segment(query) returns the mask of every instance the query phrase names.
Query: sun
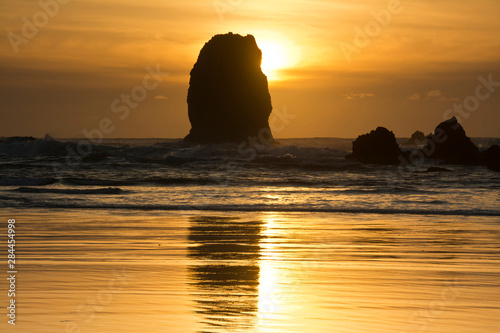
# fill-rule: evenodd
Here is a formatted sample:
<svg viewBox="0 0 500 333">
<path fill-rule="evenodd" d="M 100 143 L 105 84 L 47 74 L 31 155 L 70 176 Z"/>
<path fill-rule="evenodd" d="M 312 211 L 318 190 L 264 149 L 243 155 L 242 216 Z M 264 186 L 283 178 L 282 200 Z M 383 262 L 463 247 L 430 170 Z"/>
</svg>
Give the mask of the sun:
<svg viewBox="0 0 500 333">
<path fill-rule="evenodd" d="M 257 36 L 257 43 L 262 52 L 262 62 L 261 66 L 262 70 L 267 76 L 270 81 L 275 81 L 284 79 L 283 70 L 295 66 L 298 62 L 298 54 L 295 47 L 285 40 L 281 39 L 269 39 L 263 38 L 259 39 Z"/>
<path fill-rule="evenodd" d="M 286 63 L 287 61 L 286 56 L 286 52 L 283 46 L 276 42 L 266 41 L 259 41 L 258 44 L 259 47 L 262 51 L 262 61 L 261 68 L 265 73 L 277 71 L 281 69 L 286 67 Z"/>
</svg>

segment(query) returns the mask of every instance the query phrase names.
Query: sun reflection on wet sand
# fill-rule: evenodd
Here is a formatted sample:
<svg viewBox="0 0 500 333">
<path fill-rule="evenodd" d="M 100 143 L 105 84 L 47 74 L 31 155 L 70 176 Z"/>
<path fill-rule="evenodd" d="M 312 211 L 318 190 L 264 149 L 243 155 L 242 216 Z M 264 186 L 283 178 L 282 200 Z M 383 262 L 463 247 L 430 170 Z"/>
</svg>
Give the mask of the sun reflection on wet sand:
<svg viewBox="0 0 500 333">
<path fill-rule="evenodd" d="M 75 327 L 84 332 L 167 332 L 172 333 L 213 332 L 303 333 L 307 332 L 376 333 L 428 332 L 442 333 L 495 332 L 500 314 L 500 250 L 498 221 L 489 217 L 465 217 L 458 221 L 456 217 L 281 213 L 219 213 L 215 215 L 146 213 L 113 215 L 93 212 L 29 213 L 18 212 L 19 238 L 19 323 L 15 330 L 21 332 L 72 332 L 66 327 Z M 3 333 L 6 322 L 1 322 L 0 328 Z M 0 281 L 1 290 L 7 283 Z"/>
<path fill-rule="evenodd" d="M 481 318 L 483 329 L 489 325 L 486 317 L 500 314 L 499 306 L 493 306 L 496 295 L 500 295 L 500 287 L 484 284 L 490 275 L 500 276 L 500 270 L 487 263 L 499 257 L 498 250 L 495 255 L 486 247 L 484 254 L 473 240 L 476 227 L 475 223 L 456 226 L 452 219 L 448 220 L 442 219 L 439 224 L 432 220 L 422 221 L 420 217 L 406 217 L 404 221 L 390 217 L 366 215 L 364 219 L 347 214 L 329 218 L 327 214 L 322 217 L 308 217 L 303 214 L 284 214 L 268 213 L 262 215 L 263 226 L 262 230 L 259 285 L 258 321 L 253 332 L 269 333 L 288 332 L 341 332 L 345 333 L 368 332 L 471 332 L 471 324 L 477 318 Z M 473 257 L 459 250 L 467 243 L 475 247 L 482 263 L 482 269 L 473 269 Z M 476 303 L 490 304 L 491 308 L 482 312 L 472 311 Z M 498 231 L 498 226 L 486 224 L 478 228 L 492 228 Z M 463 287 L 474 280 L 475 287 Z M 490 237 L 486 243 L 495 242 Z M 490 297 L 483 293 L 488 289 Z"/>
<path fill-rule="evenodd" d="M 278 268 L 274 265 L 275 261 L 279 260 L 280 254 L 274 242 L 276 237 L 279 237 L 276 229 L 274 229 L 274 224 L 279 216 L 271 213 L 265 215 L 263 219 L 264 225 L 262 233 L 266 236 L 260 242 L 261 250 L 259 285 L 259 291 L 258 314 L 259 321 L 258 328 L 262 330 L 262 323 L 270 323 L 279 319 L 279 312 L 283 311 L 280 296 L 280 278 Z"/>
</svg>

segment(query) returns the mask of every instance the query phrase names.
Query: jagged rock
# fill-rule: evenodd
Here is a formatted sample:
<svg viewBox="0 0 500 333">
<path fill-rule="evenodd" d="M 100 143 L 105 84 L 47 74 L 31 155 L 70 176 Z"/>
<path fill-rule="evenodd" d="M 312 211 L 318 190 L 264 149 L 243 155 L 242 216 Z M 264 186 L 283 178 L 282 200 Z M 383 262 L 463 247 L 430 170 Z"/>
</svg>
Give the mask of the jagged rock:
<svg viewBox="0 0 500 333">
<path fill-rule="evenodd" d="M 492 145 L 486 150 L 481 153 L 481 157 L 482 163 L 490 169 L 496 171 L 500 171 L 500 146 L 498 145 Z"/>
<path fill-rule="evenodd" d="M 383 127 L 379 127 L 375 130 L 370 132 L 370 133 L 359 136 L 353 143 L 353 153 L 345 158 L 356 160 L 363 163 L 388 165 L 401 163 L 400 157 L 405 155 L 401 150 L 392 131 L 390 131 Z"/>
<path fill-rule="evenodd" d="M 451 170 L 445 168 L 439 167 L 429 167 L 425 172 L 429 173 L 432 172 L 451 172 Z"/>
<path fill-rule="evenodd" d="M 430 173 L 445 172 L 452 172 L 452 170 L 446 168 L 434 166 L 430 167 L 429 167 L 425 170 L 419 171 L 415 171 L 415 173 L 420 174 Z"/>
<path fill-rule="evenodd" d="M 5 144 L 21 143 L 32 142 L 36 140 L 34 137 L 30 136 L 13 136 L 15 137 L 11 137 L 5 138 L 6 139 L 2 142 Z"/>
<path fill-rule="evenodd" d="M 267 79 L 261 69 L 262 53 L 252 35 L 242 36 L 238 34 L 229 33 L 224 35 L 216 35 L 202 48 L 196 63 L 191 71 L 190 85 L 187 98 L 189 119 L 192 126 L 190 133 L 186 136 L 185 141 L 201 143 L 240 142 L 245 140 L 252 136 L 257 136 L 264 131 L 263 137 L 273 140 L 268 121 L 272 108 Z"/>
<path fill-rule="evenodd" d="M 421 150 L 426 157 L 433 159 L 438 159 L 442 160 L 447 164 L 476 165 L 480 164 L 480 152 L 476 146 L 466 134 L 463 128 L 458 122 L 456 118 L 454 117 L 439 124 L 432 135 L 428 137 L 426 146 Z"/>
<path fill-rule="evenodd" d="M 407 144 L 415 145 L 416 144 L 420 144 L 424 143 L 426 137 L 424 133 L 420 131 L 417 130 L 417 131 L 413 133 Z"/>
</svg>

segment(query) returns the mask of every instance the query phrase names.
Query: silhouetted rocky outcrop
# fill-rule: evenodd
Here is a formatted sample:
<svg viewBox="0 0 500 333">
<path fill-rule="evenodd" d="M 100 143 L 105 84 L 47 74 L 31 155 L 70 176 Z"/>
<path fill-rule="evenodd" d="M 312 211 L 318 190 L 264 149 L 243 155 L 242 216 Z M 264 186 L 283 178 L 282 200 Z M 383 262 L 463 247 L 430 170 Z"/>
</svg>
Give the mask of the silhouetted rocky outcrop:
<svg viewBox="0 0 500 333">
<path fill-rule="evenodd" d="M 267 77 L 263 74 L 261 67 L 262 53 L 252 35 L 242 36 L 237 34 L 229 33 L 224 35 L 215 35 L 202 49 L 196 63 L 191 71 L 190 85 L 187 98 L 189 118 L 192 126 L 190 133 L 186 136 L 185 141 L 201 143 L 240 142 L 251 136 L 256 136 L 262 131 L 269 132 L 264 135 L 272 140 L 272 135 L 269 127 L 268 120 L 272 110 L 271 98 L 269 93 Z"/>
<path fill-rule="evenodd" d="M 496 145 L 493 145 L 486 150 L 481 153 L 481 159 L 482 163 L 490 169 L 496 171 L 500 171 L 500 146 Z"/>
<path fill-rule="evenodd" d="M 387 165 L 400 163 L 400 156 L 404 155 L 396 141 L 395 135 L 390 131 L 383 127 L 378 127 L 376 130 L 372 131 L 368 134 L 360 135 L 353 143 L 353 150 L 352 154 L 347 156 L 348 159 L 353 159 L 363 163 L 374 164 L 380 164 Z"/>
<path fill-rule="evenodd" d="M 424 133 L 420 131 L 417 130 L 417 131 L 413 133 L 407 144 L 412 144 L 412 145 L 425 143 L 424 142 L 426 137 Z"/>
<path fill-rule="evenodd" d="M 13 136 L 15 137 L 10 137 L 6 138 L 2 141 L 4 144 L 23 143 L 36 141 L 36 139 L 34 137 L 30 136 Z"/>
<path fill-rule="evenodd" d="M 422 150 L 425 156 L 432 159 L 438 159 L 442 160 L 447 164 L 477 165 L 481 162 L 479 150 L 466 134 L 463 128 L 458 122 L 456 118 L 453 117 L 448 120 L 441 123 L 437 126 L 433 134 L 427 138 L 427 144 Z"/>
<path fill-rule="evenodd" d="M 424 172 L 428 173 L 433 172 L 451 172 L 451 170 L 445 168 L 439 167 L 430 167 Z"/>
</svg>

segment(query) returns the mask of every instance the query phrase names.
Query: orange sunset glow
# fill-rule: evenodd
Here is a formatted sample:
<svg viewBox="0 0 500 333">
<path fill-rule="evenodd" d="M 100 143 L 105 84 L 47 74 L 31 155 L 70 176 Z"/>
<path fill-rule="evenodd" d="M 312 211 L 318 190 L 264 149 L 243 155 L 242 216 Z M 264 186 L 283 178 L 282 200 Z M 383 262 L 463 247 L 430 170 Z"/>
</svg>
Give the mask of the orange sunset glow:
<svg viewBox="0 0 500 333">
<path fill-rule="evenodd" d="M 0 0 L 0 333 L 500 333 L 500 0 Z"/>
<path fill-rule="evenodd" d="M 202 46 L 214 35 L 231 31 L 242 35 L 253 34 L 263 52 L 262 69 L 268 77 L 274 109 L 288 108 L 298 119 L 281 133 L 279 137 L 353 137 L 378 125 L 394 129 L 396 136 L 408 136 L 417 129 L 428 132 L 442 120 L 445 112 L 475 92 L 479 76 L 491 75 L 494 82 L 500 81 L 500 21 L 496 18 L 500 8 L 499 1 L 487 0 L 472 3 L 467 1 L 402 1 L 376 0 L 354 1 L 208 1 L 189 3 L 182 1 L 144 1 L 114 0 L 104 2 L 76 1 L 48 1 L 45 7 L 34 1 L 3 1 L 1 5 L 2 45 L 1 51 L 2 83 L 1 115 L 0 133 L 4 136 L 49 134 L 55 137 L 82 137 L 82 130 L 96 127 L 100 118 L 107 116 L 117 121 L 117 129 L 108 137 L 183 137 L 189 129 L 186 99 L 190 71 Z M 122 122 L 109 110 L 112 101 L 138 84 L 145 74 L 145 68 L 158 66 L 166 73 L 161 84 Z M 473 112 L 453 111 L 472 136 L 491 137 L 500 136 L 498 105 L 500 93 L 495 92 Z"/>
</svg>

